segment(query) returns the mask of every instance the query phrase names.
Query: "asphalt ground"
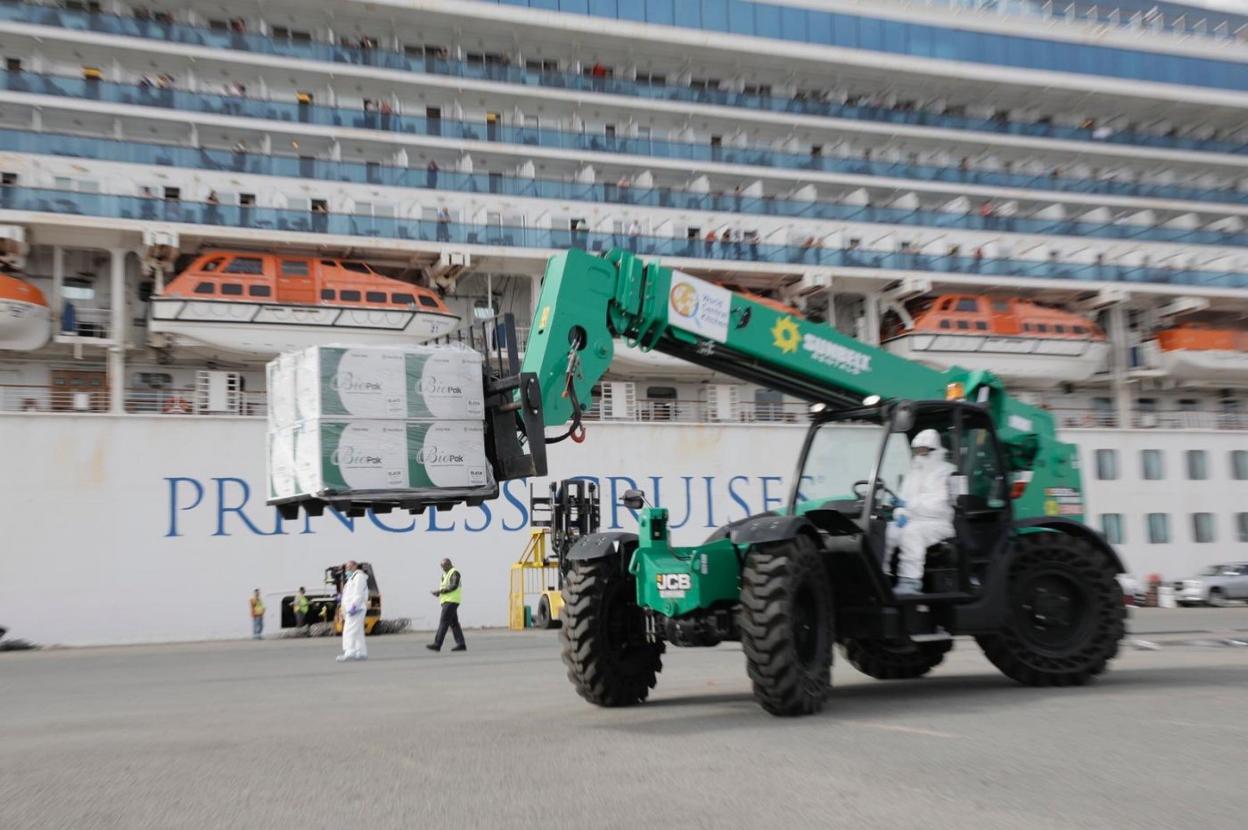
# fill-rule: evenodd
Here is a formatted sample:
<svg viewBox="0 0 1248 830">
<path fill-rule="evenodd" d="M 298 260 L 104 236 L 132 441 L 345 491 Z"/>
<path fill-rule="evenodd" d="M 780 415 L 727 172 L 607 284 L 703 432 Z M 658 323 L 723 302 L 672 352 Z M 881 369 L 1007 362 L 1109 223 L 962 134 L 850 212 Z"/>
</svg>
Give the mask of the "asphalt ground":
<svg viewBox="0 0 1248 830">
<path fill-rule="evenodd" d="M 368 663 L 335 664 L 336 641 L 317 638 L 0 653 L 0 828 L 236 828 L 615 827 L 1062 828 L 1242 828 L 1248 825 L 1248 648 L 1227 644 L 1248 633 L 1248 608 L 1144 611 L 1132 620 L 1133 636 L 1108 674 L 1085 688 L 1042 690 L 1019 687 L 998 674 L 967 640 L 927 680 L 886 682 L 864 678 L 838 658 L 833 695 L 823 715 L 795 720 L 773 719 L 752 702 L 739 647 L 670 651 L 651 702 L 631 709 L 599 710 L 577 699 L 563 675 L 555 632 L 470 631 L 468 653 L 428 653 L 421 633 L 370 638 Z"/>
</svg>

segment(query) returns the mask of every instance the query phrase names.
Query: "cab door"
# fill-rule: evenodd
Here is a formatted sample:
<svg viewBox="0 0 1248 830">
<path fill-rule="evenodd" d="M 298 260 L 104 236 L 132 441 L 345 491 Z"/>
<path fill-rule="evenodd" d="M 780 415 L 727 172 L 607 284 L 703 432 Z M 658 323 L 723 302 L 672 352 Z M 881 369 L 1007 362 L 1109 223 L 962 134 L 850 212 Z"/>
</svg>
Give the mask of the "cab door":
<svg viewBox="0 0 1248 830">
<path fill-rule="evenodd" d="M 970 564 L 992 557 L 1009 536 L 1012 521 L 1007 470 L 993 424 L 987 412 L 977 407 L 959 406 L 956 415 L 951 462 L 956 468 L 953 480 L 955 513 L 954 524 L 958 547 L 964 562 Z"/>
<path fill-rule="evenodd" d="M 315 305 L 319 301 L 311 263 L 308 259 L 279 257 L 277 261 L 276 288 L 276 299 L 280 304 Z"/>
</svg>

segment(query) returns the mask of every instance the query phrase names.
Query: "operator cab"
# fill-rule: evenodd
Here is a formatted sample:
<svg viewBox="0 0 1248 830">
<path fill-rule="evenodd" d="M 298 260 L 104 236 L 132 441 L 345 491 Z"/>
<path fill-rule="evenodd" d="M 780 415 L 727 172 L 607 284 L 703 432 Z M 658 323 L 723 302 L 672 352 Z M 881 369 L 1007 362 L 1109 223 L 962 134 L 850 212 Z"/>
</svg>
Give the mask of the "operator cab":
<svg viewBox="0 0 1248 830">
<path fill-rule="evenodd" d="M 1012 521 L 1006 465 L 989 413 L 982 406 L 958 401 L 925 402 L 896 402 L 890 405 L 822 415 L 807 435 L 789 509 L 808 518 L 827 535 L 843 538 L 832 549 L 862 554 L 852 558 L 865 565 L 855 579 L 839 581 L 859 596 L 867 588 L 887 603 L 972 600 L 978 593 L 990 561 L 1008 540 Z M 895 563 L 885 541 L 911 460 L 911 440 L 924 429 L 935 429 L 954 469 L 950 482 L 954 535 L 928 547 L 922 593 L 904 597 L 893 596 Z M 861 597 L 840 597 L 857 605 Z"/>
</svg>

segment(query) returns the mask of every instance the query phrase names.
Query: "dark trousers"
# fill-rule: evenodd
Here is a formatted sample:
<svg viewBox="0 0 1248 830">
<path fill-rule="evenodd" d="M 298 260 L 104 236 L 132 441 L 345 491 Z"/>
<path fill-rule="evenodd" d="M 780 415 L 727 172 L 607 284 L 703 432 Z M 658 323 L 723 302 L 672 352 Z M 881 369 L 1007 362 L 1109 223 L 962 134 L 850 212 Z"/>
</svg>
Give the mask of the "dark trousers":
<svg viewBox="0 0 1248 830">
<path fill-rule="evenodd" d="M 465 646 L 463 633 L 458 620 L 458 611 L 459 603 L 442 603 L 440 620 L 433 644 L 437 647 L 441 647 L 449 627 L 457 646 Z"/>
</svg>

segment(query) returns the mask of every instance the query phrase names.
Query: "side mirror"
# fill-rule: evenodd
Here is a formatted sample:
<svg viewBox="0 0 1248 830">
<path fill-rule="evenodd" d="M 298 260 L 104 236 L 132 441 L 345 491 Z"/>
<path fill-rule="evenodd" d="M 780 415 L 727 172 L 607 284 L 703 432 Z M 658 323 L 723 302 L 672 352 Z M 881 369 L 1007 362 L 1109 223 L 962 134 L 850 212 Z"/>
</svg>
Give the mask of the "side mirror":
<svg viewBox="0 0 1248 830">
<path fill-rule="evenodd" d="M 630 489 L 625 492 L 621 502 L 625 507 L 634 510 L 638 510 L 644 507 L 645 503 L 645 497 L 643 491 L 636 489 Z"/>
<path fill-rule="evenodd" d="M 912 401 L 899 401 L 893 405 L 891 413 L 891 432 L 908 433 L 913 429 L 916 417 L 915 407 Z"/>
</svg>

